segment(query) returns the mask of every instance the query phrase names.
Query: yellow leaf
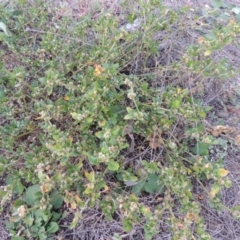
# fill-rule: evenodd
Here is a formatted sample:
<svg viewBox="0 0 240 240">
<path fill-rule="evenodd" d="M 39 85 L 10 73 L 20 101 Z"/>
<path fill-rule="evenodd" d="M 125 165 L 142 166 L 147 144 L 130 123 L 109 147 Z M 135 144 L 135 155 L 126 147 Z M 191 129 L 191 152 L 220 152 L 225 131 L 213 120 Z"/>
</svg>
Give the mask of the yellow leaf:
<svg viewBox="0 0 240 240">
<path fill-rule="evenodd" d="M 50 182 L 51 180 L 51 179 L 47 174 L 46 176 L 46 181 Z"/>
<path fill-rule="evenodd" d="M 177 88 L 177 94 L 183 93 L 181 92 L 183 91 L 182 88 Z"/>
<path fill-rule="evenodd" d="M 220 186 L 216 184 L 214 184 L 211 189 L 210 195 L 212 198 L 216 196 L 216 195 L 220 190 Z"/>
<path fill-rule="evenodd" d="M 96 76 L 100 76 L 104 70 L 105 69 L 101 67 L 103 66 L 97 64 L 95 65 L 94 74 Z"/>
<path fill-rule="evenodd" d="M 95 179 L 95 172 L 93 171 L 89 173 L 87 172 L 84 173 L 86 178 L 92 183 L 94 183 Z"/>
<path fill-rule="evenodd" d="M 64 99 L 65 101 L 69 101 L 70 98 L 67 96 L 65 96 Z"/>
<path fill-rule="evenodd" d="M 207 50 L 204 54 L 204 56 L 210 56 L 212 52 L 211 50 Z"/>
<path fill-rule="evenodd" d="M 223 168 L 220 168 L 218 171 L 218 176 L 220 177 L 224 177 L 228 175 L 229 171 Z"/>
<path fill-rule="evenodd" d="M 34 118 L 34 120 L 42 120 L 44 118 L 41 116 L 39 117 Z"/>
<path fill-rule="evenodd" d="M 77 195 L 75 195 L 75 199 L 77 203 L 82 203 L 82 202 L 81 198 Z"/>
<path fill-rule="evenodd" d="M 76 209 L 77 206 L 76 202 L 73 201 L 69 204 L 71 204 L 71 207 L 72 209 Z"/>
</svg>

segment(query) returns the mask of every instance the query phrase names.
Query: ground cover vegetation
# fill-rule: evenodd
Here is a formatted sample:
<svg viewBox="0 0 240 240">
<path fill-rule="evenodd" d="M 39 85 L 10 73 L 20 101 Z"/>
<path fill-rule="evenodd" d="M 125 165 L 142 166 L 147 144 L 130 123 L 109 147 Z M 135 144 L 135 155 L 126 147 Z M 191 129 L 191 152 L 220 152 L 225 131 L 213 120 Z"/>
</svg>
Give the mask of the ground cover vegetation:
<svg viewBox="0 0 240 240">
<path fill-rule="evenodd" d="M 226 60 L 214 58 L 214 52 L 237 40 L 240 29 L 240 9 L 217 1 L 200 12 L 185 8 L 174 10 L 165 7 L 157 0 L 121 2 L 119 13 L 111 9 L 95 9 L 95 15 L 90 13 L 76 17 L 62 15 L 44 0 L 30 1 L 19 0 L 0 5 L 0 41 L 1 51 L 0 110 L 1 114 L 0 139 L 1 212 L 10 215 L 6 226 L 13 240 L 32 239 L 60 239 L 59 231 L 66 228 L 74 229 L 89 209 L 98 209 L 106 221 L 122 222 L 122 229 L 112 233 L 111 240 L 129 236 L 136 227 L 140 227 L 145 239 L 152 239 L 159 231 L 160 222 L 164 221 L 171 234 L 171 239 L 212 239 L 206 230 L 199 203 L 204 196 L 212 207 L 218 210 L 227 209 L 238 219 L 240 215 L 239 208 L 229 209 L 221 203 L 220 190 L 232 186 L 227 176 L 229 172 L 224 167 L 221 152 L 214 156 L 211 150 L 216 146 L 220 149 L 224 149 L 223 135 L 230 131 L 235 134 L 229 141 L 238 146 L 240 136 L 235 130 L 222 126 L 209 127 L 203 123 L 212 107 L 204 104 L 205 91 L 213 85 L 219 87 L 228 79 L 233 77 L 237 72 Z M 194 186 L 196 182 L 202 186 L 205 194 L 201 196 L 194 193 Z M 62 222 L 70 215 L 74 216 L 68 226 L 62 226 Z"/>
</svg>

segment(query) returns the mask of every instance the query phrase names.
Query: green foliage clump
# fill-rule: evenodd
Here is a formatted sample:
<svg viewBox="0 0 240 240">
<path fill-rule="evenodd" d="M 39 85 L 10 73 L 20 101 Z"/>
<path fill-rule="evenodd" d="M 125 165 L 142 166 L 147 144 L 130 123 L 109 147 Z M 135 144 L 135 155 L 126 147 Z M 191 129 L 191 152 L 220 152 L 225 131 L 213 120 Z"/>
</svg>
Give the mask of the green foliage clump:
<svg viewBox="0 0 240 240">
<path fill-rule="evenodd" d="M 239 24 L 235 18 L 224 19 L 224 24 L 218 21 L 209 28 L 198 28 L 194 24 L 187 26 L 184 16 L 194 14 L 185 9 L 175 11 L 165 8 L 157 1 L 149 0 L 147 5 L 142 1 L 136 1 L 139 6 L 128 13 L 126 19 L 132 23 L 140 18 L 140 25 L 134 30 L 127 29 L 119 16 L 102 11 L 95 20 L 89 14 L 77 20 L 70 17 L 56 17 L 56 13 L 50 10 L 46 3 L 39 1 L 28 4 L 24 1 L 18 1 L 11 7 L 0 6 L 1 25 L 0 40 L 9 49 L 2 51 L 0 99 L 1 124 L 0 129 L 1 138 L 0 174 L 7 181 L 0 191 L 2 212 L 6 203 L 11 203 L 11 216 L 7 226 L 14 239 L 51 239 L 59 228 L 59 222 L 63 217 L 63 206 L 77 210 L 70 228 L 76 227 L 83 211 L 89 208 L 100 208 L 107 221 L 112 220 L 116 212 L 121 216 L 124 231 L 129 232 L 136 225 L 143 224 L 146 239 L 151 239 L 158 231 L 158 223 L 168 213 L 167 221 L 172 231 L 172 239 L 192 239 L 197 236 L 201 239 L 211 239 L 204 229 L 204 221 L 200 215 L 200 206 L 193 192 L 194 181 L 214 180 L 214 184 L 209 192 L 205 189 L 214 207 L 220 206 L 219 195 L 221 187 L 229 187 L 231 183 L 226 177 L 227 173 L 221 161 L 209 162 L 209 149 L 220 142 L 206 131 L 202 122 L 212 108 L 203 105 L 199 99 L 206 86 L 204 80 L 196 83 L 200 90 L 193 94 L 192 88 L 181 77 L 182 71 L 200 76 L 202 79 L 216 77 L 220 80 L 233 75 L 233 70 L 224 62 L 216 62 L 210 57 L 213 52 L 234 41 L 240 30 Z M 187 46 L 175 59 L 166 62 L 156 61 L 150 68 L 148 63 L 161 57 L 159 42 L 171 42 L 172 38 L 179 37 L 179 42 L 187 27 L 199 35 L 198 42 Z M 156 207 L 139 200 L 146 196 L 160 196 L 162 200 Z M 179 201 L 181 218 L 174 212 L 175 198 Z M 210 21 L 213 13 L 209 10 L 202 16 L 202 21 Z M 155 40 L 155 35 L 160 32 L 162 36 L 160 40 Z"/>
</svg>

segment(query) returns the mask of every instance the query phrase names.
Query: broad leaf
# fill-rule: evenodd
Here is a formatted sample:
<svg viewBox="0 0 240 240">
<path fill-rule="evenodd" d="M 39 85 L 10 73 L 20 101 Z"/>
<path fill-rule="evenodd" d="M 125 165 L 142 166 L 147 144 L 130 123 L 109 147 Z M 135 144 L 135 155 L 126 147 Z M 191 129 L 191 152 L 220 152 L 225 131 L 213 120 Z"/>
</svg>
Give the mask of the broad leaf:
<svg viewBox="0 0 240 240">
<path fill-rule="evenodd" d="M 48 227 L 47 230 L 48 233 L 54 233 L 58 231 L 59 227 L 57 223 L 55 222 L 51 222 Z"/>
<path fill-rule="evenodd" d="M 151 174 L 149 174 L 147 181 L 144 186 L 145 191 L 151 194 L 154 194 L 155 193 L 163 190 L 163 186 L 159 184 L 159 179 L 157 175 L 153 173 Z"/>
<path fill-rule="evenodd" d="M 28 188 L 26 192 L 25 199 L 25 200 L 27 204 L 32 205 L 38 204 L 41 197 L 41 189 L 39 185 L 34 185 L 29 187 Z"/>
<path fill-rule="evenodd" d="M 227 7 L 225 6 L 227 6 L 224 2 L 223 0 L 212 0 L 212 1 L 211 5 L 215 8 Z"/>
<path fill-rule="evenodd" d="M 124 219 L 123 222 L 123 228 L 125 232 L 127 232 L 131 231 L 131 230 L 133 226 L 129 219 Z"/>
<path fill-rule="evenodd" d="M 144 187 L 145 181 L 146 180 L 138 182 L 136 185 L 134 185 L 131 192 L 136 195 L 139 196 L 141 193 Z"/>
<path fill-rule="evenodd" d="M 10 36 L 9 32 L 8 32 L 6 24 L 2 22 L 0 22 L 0 29 L 3 30 L 4 33 L 8 36 Z"/>
<path fill-rule="evenodd" d="M 229 171 L 223 168 L 218 169 L 218 172 L 217 173 L 219 177 L 224 177 L 228 175 Z"/>
<path fill-rule="evenodd" d="M 61 195 L 60 195 L 58 191 L 54 191 L 50 196 L 51 202 L 50 200 L 50 204 L 52 204 L 55 209 L 59 209 L 62 205 L 63 203 L 63 199 Z"/>
<path fill-rule="evenodd" d="M 203 156 L 207 156 L 209 153 L 209 147 L 210 145 L 206 143 L 202 142 L 198 142 L 196 146 L 193 148 L 193 152 L 198 155 Z"/>
<path fill-rule="evenodd" d="M 211 189 L 210 195 L 211 197 L 215 197 L 218 192 L 220 191 L 221 187 L 216 183 L 215 182 Z"/>
<path fill-rule="evenodd" d="M 92 184 L 95 180 L 95 172 L 93 171 L 89 173 L 87 172 L 85 172 L 85 176 Z"/>
<path fill-rule="evenodd" d="M 111 161 L 108 163 L 108 166 L 109 170 L 114 171 L 118 170 L 119 168 L 119 164 L 117 162 Z"/>
</svg>

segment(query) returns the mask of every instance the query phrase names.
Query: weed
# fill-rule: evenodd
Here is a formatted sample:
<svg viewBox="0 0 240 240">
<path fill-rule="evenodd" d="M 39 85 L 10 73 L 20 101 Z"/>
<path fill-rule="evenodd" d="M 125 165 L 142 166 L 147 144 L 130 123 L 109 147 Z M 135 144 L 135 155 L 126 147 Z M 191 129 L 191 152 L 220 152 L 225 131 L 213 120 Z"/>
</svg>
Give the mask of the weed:
<svg viewBox="0 0 240 240">
<path fill-rule="evenodd" d="M 224 169 L 221 159 L 214 162 L 209 161 L 209 148 L 221 142 L 204 128 L 203 122 L 211 108 L 203 105 L 199 99 L 208 85 L 205 79 L 216 77 L 220 80 L 231 76 L 235 73 L 225 61 L 217 62 L 210 56 L 217 50 L 234 41 L 240 30 L 236 11 L 223 19 L 218 11 L 210 9 L 201 17 L 184 9 L 177 11 L 166 9 L 156 0 L 137 1 L 138 7 L 126 16 L 123 23 L 110 11 L 103 11 L 93 18 L 88 15 L 81 16 L 77 21 L 68 16 L 55 17 L 54 11 L 50 13 L 48 4 L 40 0 L 28 4 L 27 1 L 18 0 L 10 7 L 1 7 L 0 41 L 9 47 L 0 54 L 7 59 L 1 64 L 2 77 L 0 94 L 1 108 L 1 154 L 0 174 L 7 180 L 0 192 L 2 209 L 10 202 L 11 215 L 7 226 L 14 239 L 51 239 L 58 230 L 64 204 L 67 209 L 73 209 L 76 213 L 70 227 L 76 227 L 83 211 L 88 208 L 100 208 L 107 220 L 113 219 L 116 212 L 121 216 L 124 231 L 129 233 L 136 225 L 143 224 L 146 239 L 151 239 L 158 231 L 158 225 L 163 216 L 170 226 L 173 239 L 210 239 L 210 235 L 204 230 L 204 221 L 200 215 L 200 206 L 193 193 L 193 181 L 215 180 L 211 190 L 205 189 L 214 208 L 220 206 L 219 194 L 221 187 L 229 187 L 231 183 L 227 178 L 228 171 Z M 163 58 L 164 54 L 176 44 L 180 46 L 187 28 L 199 36 L 197 41 L 182 47 L 180 53 Z M 150 196 L 159 196 L 163 200 L 156 206 L 140 201 L 140 197 Z M 183 72 L 197 77 L 190 83 L 182 77 Z M 12 69 L 8 68 L 10 52 L 15 65 Z M 176 198 L 180 205 L 178 214 L 174 211 L 175 205 Z M 195 22 L 189 22 L 185 16 L 191 16 Z M 145 149 L 154 154 L 144 155 Z M 216 20 L 212 25 L 204 22 Z M 199 89 L 193 92 L 193 86 Z M 130 24 L 127 28 L 124 21 Z"/>
</svg>

